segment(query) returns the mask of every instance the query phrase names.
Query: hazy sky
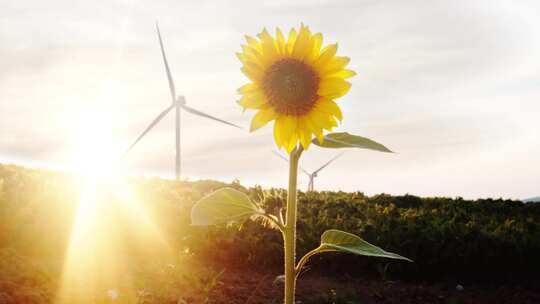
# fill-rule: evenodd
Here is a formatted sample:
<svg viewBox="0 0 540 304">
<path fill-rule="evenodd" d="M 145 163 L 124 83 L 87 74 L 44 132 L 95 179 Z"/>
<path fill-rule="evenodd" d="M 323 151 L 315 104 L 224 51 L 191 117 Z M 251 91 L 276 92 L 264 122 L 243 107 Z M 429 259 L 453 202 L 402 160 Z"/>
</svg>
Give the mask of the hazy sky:
<svg viewBox="0 0 540 304">
<path fill-rule="evenodd" d="M 340 129 L 375 139 L 398 153 L 392 155 L 362 150 L 351 150 L 320 174 L 316 182 L 316 189 L 360 190 L 370 194 L 378 193 L 480 197 L 523 198 L 540 194 L 540 6 L 538 1 L 358 1 L 254 1 L 26 1 L 0 0 L 0 161 L 36 166 L 63 167 L 74 163 L 74 153 L 96 138 L 89 128 L 111 139 L 118 151 L 126 147 L 151 120 L 170 103 L 154 23 L 159 20 L 174 77 L 179 91 L 192 106 L 248 127 L 253 112 L 243 113 L 237 103 L 236 89 L 246 82 L 234 53 L 240 50 L 244 34 L 254 35 L 264 27 L 288 29 L 303 22 L 314 31 L 323 33 L 326 43 L 339 42 L 339 54 L 351 57 L 351 68 L 357 71 L 350 94 L 339 100 L 345 119 Z M 242 183 L 284 187 L 287 180 L 287 165 L 271 153 L 275 147 L 269 126 L 253 135 L 187 114 L 183 115 L 183 174 L 191 179 L 209 178 L 227 181 L 238 178 Z M 133 150 L 125 165 L 132 174 L 172 176 L 174 168 L 174 120 L 171 114 Z M 314 147 L 303 157 L 302 166 L 313 171 L 338 152 Z M 302 176 L 300 188 L 307 187 L 307 180 Z"/>
</svg>

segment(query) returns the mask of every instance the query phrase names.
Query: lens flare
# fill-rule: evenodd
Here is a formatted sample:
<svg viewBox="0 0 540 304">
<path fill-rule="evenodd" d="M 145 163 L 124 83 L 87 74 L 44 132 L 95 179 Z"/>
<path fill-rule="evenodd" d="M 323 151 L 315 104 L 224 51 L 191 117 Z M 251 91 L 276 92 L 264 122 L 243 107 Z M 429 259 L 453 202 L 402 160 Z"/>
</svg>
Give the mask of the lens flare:
<svg viewBox="0 0 540 304">
<path fill-rule="evenodd" d="M 79 303 L 100 303 L 111 299 L 111 290 L 115 291 L 114 300 L 129 303 L 136 302 L 137 290 L 132 278 L 138 262 L 134 260 L 132 251 L 137 251 L 137 258 L 151 258 L 139 253 L 146 247 L 161 252 L 170 252 L 169 243 L 151 217 L 134 189 L 127 180 L 121 176 L 119 168 L 116 164 L 120 150 L 114 145 L 111 120 L 98 116 L 81 121 L 77 137 L 78 146 L 75 150 L 74 163 L 75 176 L 78 176 L 80 189 L 78 204 L 74 217 L 72 229 L 65 255 L 61 284 L 56 297 L 56 304 Z M 133 249 L 135 242 L 139 247 Z"/>
</svg>

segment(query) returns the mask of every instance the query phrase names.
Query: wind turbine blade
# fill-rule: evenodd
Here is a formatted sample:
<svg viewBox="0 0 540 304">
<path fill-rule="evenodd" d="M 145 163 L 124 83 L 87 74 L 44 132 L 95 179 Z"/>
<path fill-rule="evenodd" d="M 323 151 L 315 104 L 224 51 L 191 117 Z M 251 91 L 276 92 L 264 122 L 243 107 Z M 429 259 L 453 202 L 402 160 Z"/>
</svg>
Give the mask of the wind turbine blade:
<svg viewBox="0 0 540 304">
<path fill-rule="evenodd" d="M 162 56 L 164 63 L 166 71 L 169 86 L 172 103 L 176 103 L 176 94 L 174 82 L 171 74 L 164 48 L 163 42 L 160 31 L 158 23 L 156 21 L 156 27 L 159 40 L 161 49 Z"/>
<path fill-rule="evenodd" d="M 237 125 L 226 121 L 207 114 L 195 109 L 188 106 L 184 104 L 179 105 L 185 110 L 190 113 L 213 120 L 241 129 L 243 128 Z"/>
<path fill-rule="evenodd" d="M 122 158 L 126 156 L 134 147 L 151 129 L 167 114 L 175 107 L 175 105 L 171 105 L 166 109 L 159 114 L 152 122 L 142 133 L 126 151 L 123 155 Z"/>
<path fill-rule="evenodd" d="M 314 174 L 318 173 L 319 172 L 329 165 L 331 163 L 340 157 L 344 154 L 344 153 L 345 152 L 341 153 L 336 156 L 330 160 L 318 169 L 315 172 L 314 170 Z"/>
<path fill-rule="evenodd" d="M 289 161 L 289 159 L 278 152 L 274 151 L 272 151 L 275 155 L 284 160 L 288 163 Z M 309 176 L 311 176 L 311 174 L 306 170 L 300 166 L 299 165 L 299 169 L 304 173 Z"/>
<path fill-rule="evenodd" d="M 281 154 L 275 151 L 272 151 L 273 155 L 274 154 L 288 163 L 289 161 L 290 160 Z"/>
</svg>

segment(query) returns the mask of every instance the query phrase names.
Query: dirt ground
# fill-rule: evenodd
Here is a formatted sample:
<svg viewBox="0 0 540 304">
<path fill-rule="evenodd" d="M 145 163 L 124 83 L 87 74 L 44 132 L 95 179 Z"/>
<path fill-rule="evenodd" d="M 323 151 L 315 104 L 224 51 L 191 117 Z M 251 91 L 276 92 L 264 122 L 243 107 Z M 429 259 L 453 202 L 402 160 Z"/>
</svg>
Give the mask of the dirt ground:
<svg viewBox="0 0 540 304">
<path fill-rule="evenodd" d="M 540 303 L 540 285 L 536 283 L 526 287 L 514 286 L 491 287 L 468 285 L 456 286 L 460 283 L 428 284 L 394 281 L 380 282 L 371 282 L 366 280 L 346 278 L 337 279 L 311 274 L 307 274 L 299 279 L 297 290 L 297 303 L 307 304 L 322 303 L 360 303 L 364 304 L 381 303 L 443 303 L 447 304 L 498 303 Z M 274 275 L 252 273 L 229 273 L 224 275 L 219 285 L 211 295 L 210 303 L 240 303 L 244 304 L 271 303 L 281 303 L 283 284 L 275 281 Z"/>
<path fill-rule="evenodd" d="M 459 282 L 433 283 L 371 280 L 346 277 L 327 277 L 308 272 L 299 278 L 297 289 L 297 303 L 306 304 L 347 304 L 358 303 L 367 304 L 382 303 L 386 304 L 395 303 L 406 304 L 413 303 L 470 304 L 482 303 L 489 304 L 498 303 L 527 304 L 540 303 L 540 282 L 529 282 L 525 285 L 484 286 Z M 203 286 L 209 286 L 208 281 L 200 285 L 189 285 L 183 288 L 173 286 L 166 291 L 159 291 L 161 284 L 152 290 L 144 291 L 149 296 L 142 296 L 141 290 L 137 291 L 138 297 L 128 298 L 123 296 L 123 291 L 119 290 L 120 297 L 113 299 L 107 298 L 104 291 L 100 299 L 85 301 L 85 303 L 99 304 L 103 303 L 132 304 L 192 304 L 204 303 L 217 304 L 281 304 L 283 296 L 283 282 L 276 280 L 276 275 L 245 271 L 225 271 L 208 291 Z M 36 304 L 55 303 L 55 291 L 57 286 L 44 277 L 31 272 L 31 275 L 17 278 L 12 275 L 0 277 L 0 304 Z"/>
</svg>

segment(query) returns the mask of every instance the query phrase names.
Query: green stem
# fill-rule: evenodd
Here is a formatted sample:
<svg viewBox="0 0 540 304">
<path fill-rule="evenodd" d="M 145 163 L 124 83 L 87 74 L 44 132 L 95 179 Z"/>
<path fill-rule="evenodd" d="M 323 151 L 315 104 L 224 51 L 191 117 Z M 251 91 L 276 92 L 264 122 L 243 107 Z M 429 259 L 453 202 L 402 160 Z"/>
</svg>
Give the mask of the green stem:
<svg viewBox="0 0 540 304">
<path fill-rule="evenodd" d="M 301 146 L 291 152 L 289 163 L 289 181 L 285 227 L 283 235 L 284 239 L 285 263 L 285 304 L 295 304 L 295 294 L 296 272 L 295 266 L 296 262 L 296 224 L 297 202 L 297 185 L 298 165 L 302 150 Z"/>
<path fill-rule="evenodd" d="M 320 252 L 320 248 L 317 248 L 312 250 L 303 256 L 298 263 L 295 270 L 296 272 L 296 277 L 298 277 L 299 276 L 302 269 L 305 264 L 309 259 L 312 256 L 319 253 Z"/>
</svg>

